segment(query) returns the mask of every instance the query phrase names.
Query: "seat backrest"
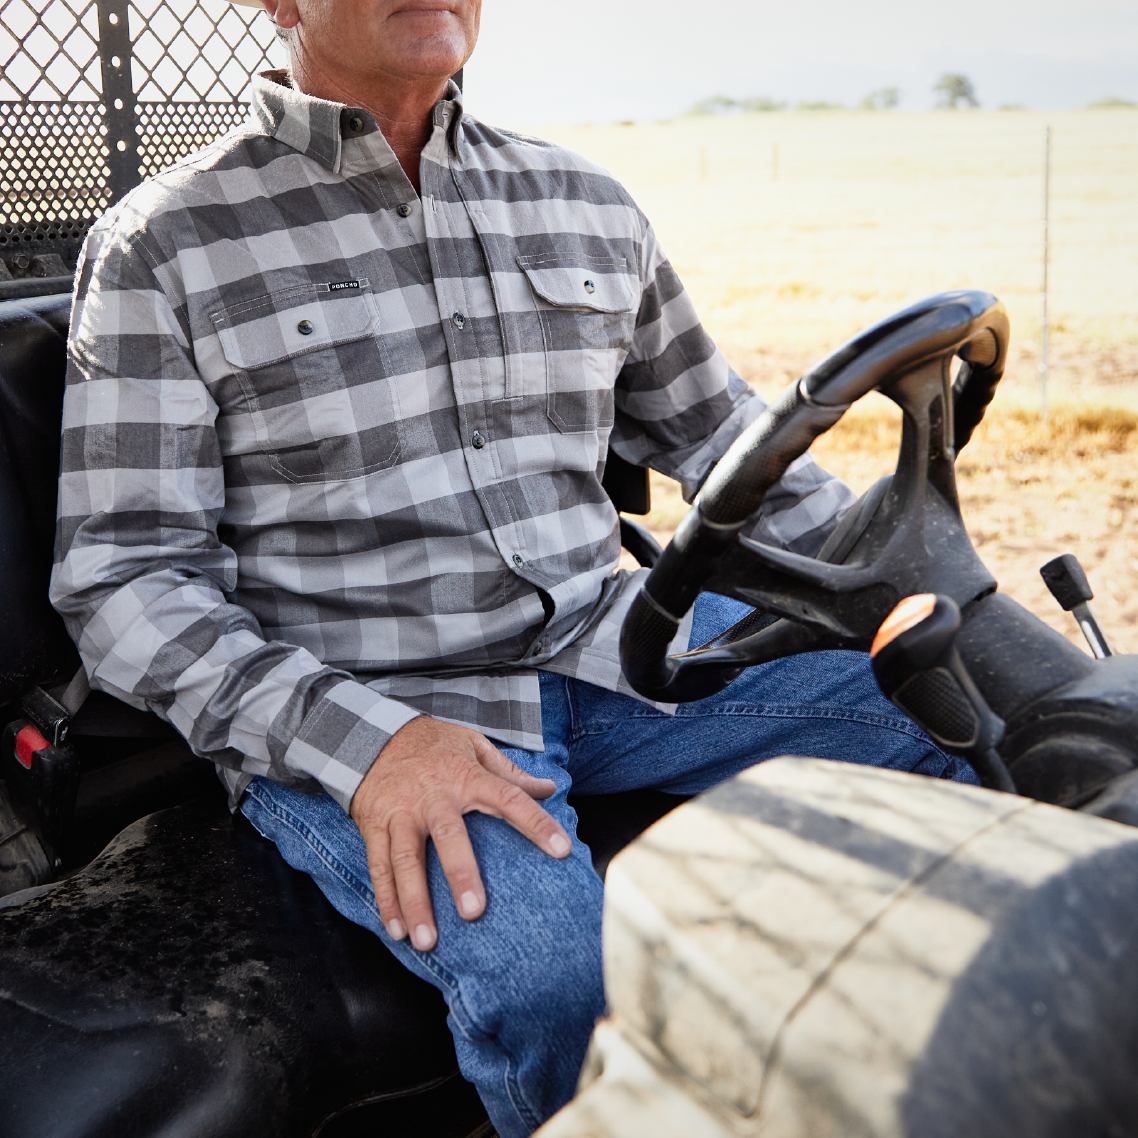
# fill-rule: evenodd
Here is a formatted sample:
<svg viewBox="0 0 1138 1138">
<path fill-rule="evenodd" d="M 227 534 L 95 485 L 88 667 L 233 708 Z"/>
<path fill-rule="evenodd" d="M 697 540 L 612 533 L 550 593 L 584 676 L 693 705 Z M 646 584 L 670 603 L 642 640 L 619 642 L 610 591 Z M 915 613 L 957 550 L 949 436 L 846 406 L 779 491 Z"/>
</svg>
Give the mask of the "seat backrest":
<svg viewBox="0 0 1138 1138">
<path fill-rule="evenodd" d="M 47 596 L 54 541 L 62 403 L 66 363 L 66 342 L 71 303 L 70 293 L 0 303 L 0 626 L 4 631 L 4 651 L 0 655 L 0 703 L 10 701 L 31 683 L 70 676 L 78 666 L 78 656 Z"/>
</svg>

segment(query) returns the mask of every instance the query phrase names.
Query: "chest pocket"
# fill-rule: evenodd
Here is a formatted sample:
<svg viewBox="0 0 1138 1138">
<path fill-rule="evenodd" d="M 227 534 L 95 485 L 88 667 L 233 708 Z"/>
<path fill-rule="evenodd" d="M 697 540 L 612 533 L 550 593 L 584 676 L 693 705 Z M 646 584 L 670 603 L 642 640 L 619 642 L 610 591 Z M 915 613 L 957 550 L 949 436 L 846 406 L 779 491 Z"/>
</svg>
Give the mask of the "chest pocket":
<svg viewBox="0 0 1138 1138">
<path fill-rule="evenodd" d="M 364 280 L 337 287 L 325 284 L 292 287 L 222 310 L 212 316 L 226 361 L 233 366 L 254 417 L 258 439 L 274 474 L 291 482 L 327 482 L 354 478 L 392 466 L 398 459 L 403 441 L 382 339 L 377 333 L 379 320 L 375 299 Z"/>
<path fill-rule="evenodd" d="M 639 280 L 623 257 L 595 258 L 576 253 L 550 253 L 516 258 L 534 294 L 546 365 L 547 414 L 556 427 L 566 434 L 609 429 L 614 419 L 614 381 L 631 345 L 639 299 Z"/>
</svg>

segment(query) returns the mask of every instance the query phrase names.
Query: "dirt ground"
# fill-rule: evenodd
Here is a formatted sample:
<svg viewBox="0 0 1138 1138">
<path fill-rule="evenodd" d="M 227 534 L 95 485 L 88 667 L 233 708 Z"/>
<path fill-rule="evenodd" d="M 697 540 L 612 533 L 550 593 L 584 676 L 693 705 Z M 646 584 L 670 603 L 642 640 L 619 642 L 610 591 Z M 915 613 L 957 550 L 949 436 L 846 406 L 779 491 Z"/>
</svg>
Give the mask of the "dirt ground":
<svg viewBox="0 0 1138 1138">
<path fill-rule="evenodd" d="M 1085 398 L 1066 396 L 1051 407 L 1046 424 L 1039 421 L 1035 360 L 1028 355 L 1012 362 L 1005 385 L 956 465 L 962 508 L 973 542 L 1002 589 L 1082 648 L 1086 645 L 1073 619 L 1059 608 L 1040 579 L 1038 568 L 1060 553 L 1075 552 L 1086 570 L 1096 597 L 1093 605 L 1117 651 L 1138 651 L 1138 352 L 1081 353 L 1078 359 L 1056 361 L 1058 368 L 1078 369 Z M 813 449 L 817 460 L 861 492 L 893 468 L 900 432 L 900 412 L 881 396 L 871 396 L 854 407 Z M 739 370 L 764 396 L 771 397 L 815 361 L 799 353 L 770 352 L 739 361 Z M 666 540 L 687 508 L 673 482 L 653 476 L 653 511 L 645 521 L 662 542 Z"/>
</svg>

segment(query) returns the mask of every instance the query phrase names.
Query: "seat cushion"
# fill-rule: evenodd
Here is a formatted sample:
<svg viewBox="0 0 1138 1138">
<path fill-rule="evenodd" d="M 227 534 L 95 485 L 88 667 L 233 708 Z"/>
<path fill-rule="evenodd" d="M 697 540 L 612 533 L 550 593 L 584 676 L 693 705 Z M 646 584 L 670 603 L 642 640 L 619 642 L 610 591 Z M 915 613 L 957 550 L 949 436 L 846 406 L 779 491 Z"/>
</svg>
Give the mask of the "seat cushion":
<svg viewBox="0 0 1138 1138">
<path fill-rule="evenodd" d="M 61 413 L 66 364 L 66 341 L 71 301 L 69 294 L 0 303 L 0 534 L 0 626 L 4 631 L 3 652 L 0 656 L 0 704 L 12 699 L 32 682 L 75 672 L 79 659 L 47 597 L 54 537 Z"/>
<path fill-rule="evenodd" d="M 336 914 L 308 877 L 291 870 L 241 816 L 231 816 L 221 798 L 208 798 L 147 817 L 126 828 L 88 868 L 64 882 L 8 898 L 0 906 L 0 1037 L 6 1043 L 0 1070 L 0 1133 L 30 1138 L 126 1138 L 156 1135 L 306 1136 L 337 1112 L 369 1099 L 369 1128 L 382 1132 L 385 1113 L 406 1111 L 408 1097 L 424 1099 L 415 1113 L 426 1118 L 432 1099 L 448 1103 L 437 1124 L 420 1133 L 467 1135 L 485 1119 L 475 1094 L 460 1078 L 440 993 L 405 971 L 374 936 Z M 321 1134 L 349 1133 L 348 1113 Z"/>
</svg>

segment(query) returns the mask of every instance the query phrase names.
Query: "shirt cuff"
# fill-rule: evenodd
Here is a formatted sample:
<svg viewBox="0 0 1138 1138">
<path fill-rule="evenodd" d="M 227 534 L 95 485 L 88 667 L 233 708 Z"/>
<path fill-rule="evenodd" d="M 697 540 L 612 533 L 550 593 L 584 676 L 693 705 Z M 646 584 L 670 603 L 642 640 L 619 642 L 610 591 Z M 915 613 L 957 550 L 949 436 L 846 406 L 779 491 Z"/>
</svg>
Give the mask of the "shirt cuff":
<svg viewBox="0 0 1138 1138">
<path fill-rule="evenodd" d="M 352 680 L 346 680 L 327 690 L 307 715 L 284 756 L 285 766 L 317 780 L 331 797 L 348 813 L 353 795 L 384 746 L 397 731 L 421 713 Z"/>
</svg>

